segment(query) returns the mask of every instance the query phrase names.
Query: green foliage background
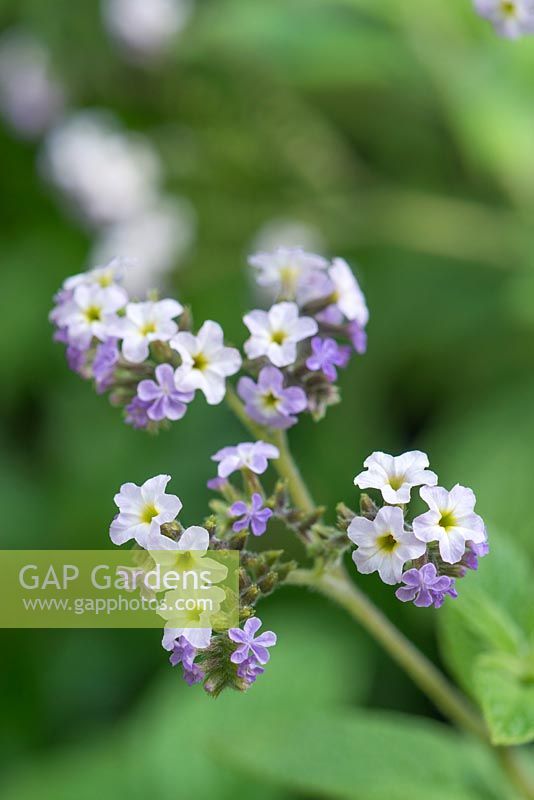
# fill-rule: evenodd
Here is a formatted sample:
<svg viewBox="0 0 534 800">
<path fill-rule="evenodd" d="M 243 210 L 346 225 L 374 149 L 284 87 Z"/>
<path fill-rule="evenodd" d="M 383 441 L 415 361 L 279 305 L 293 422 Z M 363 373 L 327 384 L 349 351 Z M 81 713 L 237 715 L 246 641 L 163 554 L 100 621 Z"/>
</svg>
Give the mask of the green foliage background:
<svg viewBox="0 0 534 800">
<path fill-rule="evenodd" d="M 444 658 L 438 654 L 435 612 L 403 607 L 374 576 L 359 581 L 431 658 L 449 667 L 492 716 L 496 681 L 513 693 L 522 721 L 515 742 L 534 736 L 534 690 L 528 681 L 516 688 L 500 653 L 511 649 L 491 633 L 517 624 L 520 657 L 531 652 L 533 531 L 531 514 L 534 428 L 534 78 L 534 41 L 504 42 L 473 11 L 469 0 L 198 0 L 192 21 L 163 65 L 145 71 L 125 64 L 105 34 L 96 0 L 1 0 L 0 25 L 25 25 L 48 44 L 75 106 L 112 108 L 128 126 L 151 137 L 165 164 L 167 189 L 190 198 L 198 217 L 198 243 L 171 280 L 174 294 L 194 307 L 195 319 L 216 318 L 234 343 L 245 339 L 240 316 L 253 302 L 244 259 L 260 226 L 273 219 L 297 219 L 319 230 L 329 253 L 343 256 L 356 266 L 371 309 L 368 355 L 354 362 L 341 381 L 344 400 L 318 427 L 304 421 L 290 438 L 315 497 L 332 507 L 339 500 L 356 503 L 351 479 L 370 450 L 427 449 L 444 485 L 459 482 L 473 487 L 501 559 L 461 586 L 462 598 L 442 616 Z M 415 687 L 344 615 L 316 598 L 286 589 L 261 608 L 261 616 L 280 636 L 268 672 L 247 696 L 227 696 L 214 703 L 200 691 L 188 690 L 167 665 L 155 631 L 2 631 L 0 751 L 4 777 L 1 800 L 80 798 L 192 798 L 323 796 L 377 800 L 513 797 L 484 752 L 445 727 Z M 211 453 L 243 436 L 225 408 L 195 403 L 184 421 L 155 439 L 121 425 L 117 412 L 66 369 L 60 346 L 52 344 L 47 316 L 53 293 L 65 277 L 83 268 L 90 243 L 86 235 L 66 219 L 35 171 L 36 150 L 0 130 L 3 184 L 0 246 L 2 409 L 0 472 L 3 548 L 105 547 L 114 491 L 123 482 L 169 471 L 189 524 L 205 514 Z M 469 626 L 485 606 L 483 634 Z M 510 585 L 525 587 L 514 597 Z"/>
</svg>

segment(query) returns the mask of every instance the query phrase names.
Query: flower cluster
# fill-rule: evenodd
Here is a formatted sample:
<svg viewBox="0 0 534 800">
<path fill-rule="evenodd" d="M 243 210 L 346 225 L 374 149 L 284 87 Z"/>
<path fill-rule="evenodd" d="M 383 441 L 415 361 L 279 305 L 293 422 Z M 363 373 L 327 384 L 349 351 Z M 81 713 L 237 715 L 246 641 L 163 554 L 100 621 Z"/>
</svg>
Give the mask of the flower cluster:
<svg viewBox="0 0 534 800">
<path fill-rule="evenodd" d="M 207 692 L 216 695 L 227 686 L 244 691 L 262 674 L 269 659 L 268 649 L 276 643 L 276 635 L 268 631 L 256 637 L 261 622 L 255 614 L 256 602 L 282 584 L 296 564 L 282 561 L 282 551 L 249 552 L 246 547 L 249 532 L 256 536 L 265 534 L 269 520 L 286 504 L 280 501 L 280 487 L 275 496 L 267 498 L 258 478 L 266 471 L 270 460 L 280 456 L 277 449 L 262 442 L 250 442 L 223 449 L 216 454 L 223 498 L 231 498 L 212 502 L 213 514 L 200 526 L 183 527 L 177 518 L 182 509 L 181 499 L 165 492 L 171 476 L 159 474 L 140 485 L 125 483 L 114 497 L 118 512 L 110 526 L 111 541 L 118 546 L 132 541 L 140 552 L 140 568 L 136 570 L 136 585 L 143 591 L 141 576 L 157 565 L 166 570 L 188 571 L 196 564 L 203 569 L 209 569 L 215 583 L 226 576 L 226 568 L 209 556 L 210 551 L 232 549 L 240 551 L 238 611 L 243 628 L 231 627 L 226 631 L 213 630 L 213 612 L 224 615 L 228 599 L 226 592 L 216 585 L 204 590 L 197 611 L 188 612 L 187 620 L 195 618 L 195 627 L 184 626 L 182 617 L 178 618 L 172 604 L 173 592 L 165 594 L 166 603 L 157 610 L 165 622 L 162 645 L 170 654 L 170 663 L 174 666 L 181 665 L 184 679 L 190 685 L 202 683 Z M 242 476 L 242 488 L 230 484 L 229 475 Z M 203 605 L 208 592 L 212 611 L 208 612 Z"/>
<path fill-rule="evenodd" d="M 338 401 L 339 395 L 334 383 L 337 378 L 337 368 L 347 367 L 352 351 L 362 354 L 366 349 L 366 327 L 369 315 L 364 296 L 349 266 L 343 259 L 337 258 L 330 262 L 320 256 L 306 252 L 299 248 L 279 248 L 272 253 L 260 253 L 250 257 L 249 262 L 256 272 L 257 283 L 271 292 L 275 302 L 268 311 L 255 310 L 243 316 L 250 335 L 244 346 L 248 361 L 247 365 L 254 378 L 244 377 L 239 381 L 238 392 L 251 419 L 270 428 L 285 429 L 295 424 L 299 413 L 309 411 L 317 420 L 323 416 L 327 407 Z"/>
<path fill-rule="evenodd" d="M 474 0 L 475 9 L 480 15 L 492 23 L 496 32 L 501 36 L 511 39 L 516 39 L 522 36 L 534 33 L 534 0 Z"/>
<path fill-rule="evenodd" d="M 167 420 L 173 421 L 182 418 L 197 391 L 203 392 L 209 404 L 219 404 L 224 397 L 226 377 L 238 371 L 241 365 L 241 357 L 236 349 L 224 346 L 222 328 L 214 321 L 206 321 L 195 336 L 189 329 L 183 306 L 174 299 L 132 301 L 120 283 L 127 265 L 121 259 L 115 259 L 107 265 L 67 279 L 57 296 L 50 318 L 56 327 L 56 338 L 66 345 L 69 366 L 85 378 L 94 380 L 98 393 L 109 391 L 112 403 L 125 408 L 126 421 L 134 427 L 155 429 Z"/>
<path fill-rule="evenodd" d="M 413 451 L 397 456 L 376 452 L 364 461 L 365 470 L 355 477 L 354 482 L 360 489 L 374 489 L 380 492 L 384 504 L 380 507 L 374 504 L 367 495 L 362 495 L 360 516 L 355 516 L 350 522 L 347 532 L 349 539 L 358 547 L 353 553 L 353 559 L 359 572 L 366 574 L 377 572 L 384 583 L 392 585 L 404 583 L 395 593 L 402 602 L 413 601 L 416 606 L 441 606 L 446 596 L 456 597 L 455 580 L 463 576 L 468 569 L 477 569 L 479 557 L 486 555 L 489 549 L 484 521 L 474 510 L 476 499 L 472 490 L 456 484 L 451 491 L 437 485 L 438 476 L 428 469 L 430 463 L 425 453 Z M 410 519 L 408 512 L 412 490 L 421 486 L 419 494 L 429 510 Z"/>
<path fill-rule="evenodd" d="M 226 394 L 226 379 L 239 371 L 243 361 L 237 349 L 225 346 L 223 332 L 218 322 L 207 320 L 195 335 L 191 330 L 191 315 L 174 299 L 132 301 L 122 283 L 130 268 L 128 260 L 116 258 L 105 265 L 67 279 L 57 296 L 50 318 L 56 327 L 56 339 L 66 344 L 68 365 L 85 378 L 93 379 L 98 393 L 109 391 L 112 403 L 124 407 L 126 422 L 136 428 L 155 429 L 165 421 L 181 420 L 198 390 L 211 405 L 219 404 Z M 248 375 L 241 376 L 236 389 L 250 420 L 268 429 L 286 429 L 297 423 L 298 415 L 306 411 L 319 420 L 328 406 L 338 401 L 337 370 L 348 365 L 352 350 L 363 354 L 366 346 L 365 328 L 369 315 L 362 292 L 347 263 L 340 258 L 331 262 L 298 249 L 278 249 L 274 253 L 251 256 L 251 264 L 259 270 L 258 283 L 274 287 L 281 295 L 268 311 L 255 309 L 242 318 L 250 334 L 244 345 Z"/>
</svg>

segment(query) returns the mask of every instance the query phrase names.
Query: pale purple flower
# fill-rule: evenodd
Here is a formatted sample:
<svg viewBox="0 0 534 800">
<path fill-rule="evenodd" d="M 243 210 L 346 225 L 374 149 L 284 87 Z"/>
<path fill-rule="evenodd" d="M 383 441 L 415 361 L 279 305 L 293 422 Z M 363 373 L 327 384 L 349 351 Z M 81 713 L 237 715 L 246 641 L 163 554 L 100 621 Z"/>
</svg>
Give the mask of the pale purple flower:
<svg viewBox="0 0 534 800">
<path fill-rule="evenodd" d="M 328 274 L 333 286 L 333 298 L 336 305 L 348 321 L 357 321 L 363 329 L 369 320 L 369 313 L 364 295 L 348 263 L 343 258 L 335 258 L 328 272 Z"/>
<path fill-rule="evenodd" d="M 250 504 L 240 501 L 235 502 L 230 508 L 229 512 L 232 517 L 242 517 L 234 522 L 232 528 L 235 533 L 250 528 L 254 536 L 259 536 L 265 533 L 268 521 L 273 513 L 271 509 L 264 507 L 262 496 L 258 493 L 253 493 Z"/>
<path fill-rule="evenodd" d="M 225 486 L 227 482 L 225 478 L 221 478 L 217 476 L 217 477 L 207 480 L 207 488 L 213 491 L 219 491 Z"/>
<path fill-rule="evenodd" d="M 264 668 L 253 658 L 248 658 L 237 666 L 237 675 L 249 685 L 253 684 L 259 676 L 265 672 Z"/>
<path fill-rule="evenodd" d="M 245 403 L 245 409 L 248 415 L 255 421 L 272 428 L 285 429 L 296 423 L 297 419 L 295 415 L 307 409 L 307 399 L 305 391 L 299 387 L 284 387 L 284 374 L 275 367 L 266 366 L 260 372 L 256 383 L 249 377 L 242 377 L 238 384 L 238 394 Z"/>
<path fill-rule="evenodd" d="M 136 395 L 126 407 L 125 409 L 126 413 L 125 422 L 129 425 L 136 429 L 142 429 L 147 427 L 150 421 L 147 413 L 150 403 L 144 402 Z"/>
<path fill-rule="evenodd" d="M 188 403 L 194 398 L 194 392 L 188 392 L 177 390 L 175 383 L 175 371 L 171 365 L 165 363 L 157 366 L 155 370 L 155 380 L 142 380 L 137 387 L 137 394 L 141 401 L 149 404 L 147 408 L 147 416 L 154 421 L 160 421 L 164 419 L 175 420 L 181 419 L 186 412 Z"/>
<path fill-rule="evenodd" d="M 73 344 L 69 344 L 66 351 L 66 356 L 68 367 L 73 371 L 79 374 L 83 374 L 83 371 L 86 364 L 87 348 L 80 348 Z"/>
<path fill-rule="evenodd" d="M 278 247 L 273 253 L 260 252 L 249 257 L 248 261 L 250 265 L 258 270 L 257 281 L 259 285 L 272 288 L 280 295 L 293 298 L 298 291 L 315 275 L 328 266 L 328 262 L 321 256 L 306 252 L 301 248 Z"/>
<path fill-rule="evenodd" d="M 200 666 L 193 662 L 197 654 L 197 650 L 184 636 L 180 636 L 175 642 L 169 661 L 173 667 L 182 664 L 184 680 L 191 686 L 202 681 L 204 677 L 204 673 Z"/>
<path fill-rule="evenodd" d="M 111 384 L 116 366 L 118 362 L 120 354 L 118 344 L 118 339 L 111 337 L 98 345 L 92 365 L 92 370 L 96 385 L 96 389 L 98 393 L 102 393 L 108 389 Z"/>
<path fill-rule="evenodd" d="M 474 512 L 476 499 L 472 490 L 456 484 L 450 492 L 441 487 L 423 486 L 420 491 L 421 498 L 428 504 L 430 510 L 415 518 L 413 522 L 413 533 L 422 542 L 438 541 L 441 558 L 448 564 L 458 563 L 463 557 L 467 542 L 471 541 L 476 544 L 481 544 L 487 540 L 485 526 L 481 517 Z"/>
<path fill-rule="evenodd" d="M 355 352 L 361 355 L 365 354 L 367 347 L 367 334 L 364 328 L 355 320 L 348 324 L 347 329 L 347 333 L 350 339 Z"/>
<path fill-rule="evenodd" d="M 133 363 L 140 363 L 148 358 L 150 342 L 159 341 L 168 341 L 176 334 L 178 327 L 174 319 L 183 313 L 183 306 L 172 298 L 155 302 L 149 301 L 136 303 L 132 302 L 127 304 L 125 316 L 120 319 L 116 327 L 117 332 L 123 340 L 122 349 L 123 355 L 126 360 Z"/>
<path fill-rule="evenodd" d="M 239 645 L 231 655 L 230 660 L 235 664 L 241 664 L 250 656 L 261 665 L 265 665 L 270 660 L 270 655 L 267 648 L 274 646 L 278 640 L 275 633 L 267 630 L 255 639 L 255 635 L 263 623 L 259 618 L 253 617 L 245 622 L 243 629 L 237 628 L 232 628 L 228 631 L 228 635 L 231 640 Z"/>
<path fill-rule="evenodd" d="M 346 367 L 350 358 L 350 349 L 347 347 L 339 346 L 334 339 L 328 338 L 314 337 L 311 342 L 312 354 L 306 361 L 306 366 L 313 371 L 320 371 L 324 374 L 328 381 L 333 382 L 337 379 L 337 372 L 336 367 Z"/>
<path fill-rule="evenodd" d="M 412 602 L 419 607 L 428 607 L 433 605 L 437 608 L 443 604 L 446 594 L 456 599 L 457 593 L 454 587 L 454 579 L 447 576 L 438 576 L 435 564 L 427 563 L 419 569 L 414 568 L 402 573 L 402 580 L 406 585 L 396 590 L 396 597 L 403 602 Z"/>
<path fill-rule="evenodd" d="M 478 564 L 479 558 L 485 557 L 489 552 L 489 543 L 486 541 L 479 543 L 468 541 L 465 552 L 461 562 L 466 568 L 476 571 L 478 568 Z"/>
<path fill-rule="evenodd" d="M 273 445 L 261 441 L 241 443 L 237 445 L 223 448 L 216 453 L 211 459 L 219 463 L 218 470 L 219 477 L 225 478 L 237 470 L 244 469 L 248 469 L 257 474 L 263 474 L 267 468 L 269 459 L 277 459 L 280 455 L 278 448 Z"/>
</svg>

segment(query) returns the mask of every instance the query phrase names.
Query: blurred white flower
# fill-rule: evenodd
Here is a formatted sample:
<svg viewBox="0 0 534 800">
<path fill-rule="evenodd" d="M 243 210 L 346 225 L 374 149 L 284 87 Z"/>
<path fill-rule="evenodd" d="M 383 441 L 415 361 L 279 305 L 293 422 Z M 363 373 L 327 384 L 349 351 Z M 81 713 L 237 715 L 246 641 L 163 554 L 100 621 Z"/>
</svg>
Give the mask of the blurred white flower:
<svg viewBox="0 0 534 800">
<path fill-rule="evenodd" d="M 188 250 L 194 241 L 196 222 L 193 209 L 185 199 L 176 199 L 165 197 L 154 205 L 137 213 L 131 218 L 106 227 L 100 231 L 92 249 L 89 261 L 93 263 L 105 263 L 118 254 L 123 254 L 128 260 L 128 265 L 123 274 L 123 284 L 131 296 L 142 296 L 147 289 L 162 289 L 165 283 L 164 277 L 173 269 Z"/>
<path fill-rule="evenodd" d="M 46 176 L 70 201 L 79 215 L 92 225 L 113 224 L 131 217 L 154 203 L 158 193 L 161 169 L 159 158 L 149 142 L 139 135 L 124 131 L 113 115 L 97 111 L 86 111 L 73 114 L 52 130 L 46 138 L 42 155 L 42 167 Z"/>
<path fill-rule="evenodd" d="M 129 56 L 137 60 L 150 60 L 167 50 L 173 39 L 186 26 L 193 9 L 193 0 L 102 0 L 102 13 L 105 25 L 111 35 Z"/>
<path fill-rule="evenodd" d="M 492 22 L 495 30 L 501 37 L 512 39 L 516 39 L 523 35 L 534 33 L 534 0 L 474 0 L 475 8 L 480 15 Z"/>
<path fill-rule="evenodd" d="M 13 29 L 0 36 L 0 111 L 12 128 L 24 138 L 36 138 L 50 126 L 62 111 L 65 102 L 64 91 L 51 70 L 49 54 L 45 47 L 25 31 Z"/>
</svg>

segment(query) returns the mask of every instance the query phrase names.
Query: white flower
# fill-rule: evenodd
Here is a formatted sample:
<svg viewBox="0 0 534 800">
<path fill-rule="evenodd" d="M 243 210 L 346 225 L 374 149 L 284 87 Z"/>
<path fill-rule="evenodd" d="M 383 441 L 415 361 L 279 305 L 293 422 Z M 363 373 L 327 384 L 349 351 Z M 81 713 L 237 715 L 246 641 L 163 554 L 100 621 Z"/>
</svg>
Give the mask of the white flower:
<svg viewBox="0 0 534 800">
<path fill-rule="evenodd" d="M 73 210 L 94 226 L 99 227 L 127 219 L 151 205 L 159 194 L 161 167 L 158 155 L 149 141 L 139 135 L 124 131 L 114 115 L 96 111 L 81 111 L 70 115 L 49 132 L 44 144 L 40 162 L 46 177 L 70 200 Z"/>
<path fill-rule="evenodd" d="M 211 459 L 219 463 L 218 470 L 218 476 L 222 478 L 226 478 L 235 471 L 246 468 L 257 474 L 262 474 L 267 470 L 269 459 L 277 459 L 281 456 L 277 446 L 260 441 L 254 442 L 247 442 L 236 445 L 223 448 L 216 453 Z"/>
<path fill-rule="evenodd" d="M 71 299 L 65 303 L 55 308 L 51 315 L 56 323 L 61 327 L 67 328 L 69 341 L 83 349 L 88 347 L 93 337 L 103 340 L 112 333 L 119 320 L 116 312 L 124 307 L 127 301 L 126 291 L 114 285 L 103 289 L 99 285 L 95 284 L 90 286 L 80 285 L 74 291 Z"/>
<path fill-rule="evenodd" d="M 258 270 L 257 283 L 261 286 L 272 287 L 277 293 L 293 297 L 301 284 L 310 274 L 326 268 L 328 263 L 323 257 L 307 252 L 300 248 L 279 247 L 272 253 L 261 252 L 248 257 L 249 264 Z"/>
<path fill-rule="evenodd" d="M 51 69 L 49 54 L 42 43 L 32 37 L 28 32 L 15 28 L 3 33 L 0 39 L 0 107 L 3 115 L 17 132 L 25 138 L 36 138 L 46 130 L 62 112 L 65 101 L 64 91 Z"/>
<path fill-rule="evenodd" d="M 173 651 L 176 640 L 182 635 L 191 645 L 197 649 L 203 649 L 208 647 L 211 641 L 212 627 L 200 628 L 175 628 L 165 626 L 164 632 L 162 640 L 162 645 L 165 650 Z"/>
<path fill-rule="evenodd" d="M 151 59 L 167 49 L 175 36 L 186 24 L 193 9 L 193 0 L 103 0 L 102 10 L 106 26 L 111 34 L 128 53 L 138 59 Z"/>
<path fill-rule="evenodd" d="M 68 277 L 63 284 L 64 290 L 73 290 L 77 287 L 82 285 L 93 286 L 99 286 L 102 288 L 107 288 L 121 281 L 124 275 L 125 270 L 129 264 L 128 259 L 124 259 L 116 256 L 103 266 L 98 266 L 85 272 Z"/>
<path fill-rule="evenodd" d="M 408 561 L 418 558 L 426 551 L 426 545 L 417 539 L 413 533 L 404 529 L 404 518 L 402 510 L 397 507 L 383 507 L 378 512 L 376 518 L 372 521 L 363 517 L 355 517 L 350 524 L 347 533 L 349 537 L 359 547 L 353 553 L 353 559 L 359 572 L 365 574 L 377 571 L 384 583 L 391 584 L 400 583 L 404 565 Z"/>
<path fill-rule="evenodd" d="M 147 544 L 147 548 L 156 563 L 165 568 L 164 572 L 170 571 L 201 570 L 209 571 L 211 583 L 217 583 L 223 580 L 227 575 L 228 571 L 226 567 L 213 559 L 205 557 L 209 547 L 209 532 L 201 526 L 191 526 L 184 530 L 178 541 L 162 535 L 159 530 L 150 534 Z"/>
<path fill-rule="evenodd" d="M 173 320 L 182 313 L 183 307 L 177 301 L 169 299 L 156 302 L 129 303 L 126 307 L 126 317 L 120 320 L 116 333 L 123 338 L 122 350 L 124 358 L 128 361 L 134 363 L 139 363 L 145 360 L 149 354 L 149 343 L 155 341 L 169 341 L 176 333 L 179 327 Z"/>
<path fill-rule="evenodd" d="M 364 329 L 369 319 L 369 313 L 364 296 L 354 275 L 351 269 L 345 260 L 340 258 L 333 259 L 332 265 L 328 271 L 328 274 L 333 286 L 334 303 L 349 321 L 355 321 Z"/>
<path fill-rule="evenodd" d="M 165 285 L 168 273 L 180 264 L 195 237 L 195 215 L 189 203 L 183 199 L 164 197 L 148 208 L 141 210 L 133 216 L 99 230 L 91 254 L 91 262 L 96 263 L 103 263 L 117 253 L 129 256 L 127 268 L 124 272 L 122 283 L 132 296 L 141 297 L 148 289 L 161 288 Z"/>
<path fill-rule="evenodd" d="M 147 547 L 149 536 L 159 533 L 161 524 L 173 521 L 183 506 L 180 500 L 176 495 L 166 495 L 165 489 L 170 479 L 170 475 L 159 475 L 148 480 L 141 486 L 131 483 L 122 484 L 119 494 L 115 495 L 114 501 L 120 512 L 113 521 L 110 528 L 110 536 L 113 543 L 119 545 L 133 539 L 142 547 Z"/>
<path fill-rule="evenodd" d="M 522 35 L 534 32 L 534 0 L 474 0 L 475 8 L 480 15 L 492 22 L 497 33 L 505 38 L 516 39 Z"/>
<path fill-rule="evenodd" d="M 220 403 L 223 399 L 226 391 L 225 379 L 238 371 L 241 365 L 241 357 L 237 349 L 224 346 L 224 336 L 222 328 L 218 323 L 208 320 L 201 327 L 197 336 L 187 332 L 181 332 L 172 338 L 170 345 L 181 355 L 182 365 L 176 370 L 175 377 L 177 388 L 183 391 L 199 390 L 203 392 L 208 403 L 212 405 Z"/>
<path fill-rule="evenodd" d="M 317 321 L 309 317 L 299 317 L 299 308 L 294 302 L 282 302 L 272 306 L 269 311 L 255 310 L 245 315 L 243 320 L 252 335 L 243 346 L 247 355 L 251 359 L 266 356 L 276 367 L 285 367 L 295 362 L 297 353 L 297 343 L 314 335 L 318 329 Z"/>
<path fill-rule="evenodd" d="M 402 504 L 410 501 L 411 488 L 421 485 L 436 485 L 438 476 L 433 472 L 426 469 L 430 464 L 427 455 L 420 451 L 411 451 L 398 456 L 394 456 L 381 452 L 374 452 L 363 462 L 366 469 L 354 478 L 354 484 L 362 489 L 373 488 L 380 490 L 385 501 L 392 504 Z"/>
<path fill-rule="evenodd" d="M 485 525 L 481 517 L 474 512 L 476 498 L 472 490 L 456 484 L 450 492 L 441 487 L 423 487 L 420 491 L 421 498 L 428 504 L 430 510 L 415 518 L 413 522 L 413 530 L 416 537 L 423 542 L 438 541 L 441 558 L 447 563 L 453 564 L 460 561 L 465 551 L 467 540 L 479 544 L 486 541 Z"/>
</svg>

